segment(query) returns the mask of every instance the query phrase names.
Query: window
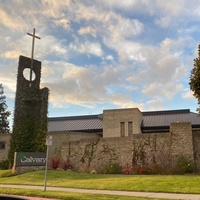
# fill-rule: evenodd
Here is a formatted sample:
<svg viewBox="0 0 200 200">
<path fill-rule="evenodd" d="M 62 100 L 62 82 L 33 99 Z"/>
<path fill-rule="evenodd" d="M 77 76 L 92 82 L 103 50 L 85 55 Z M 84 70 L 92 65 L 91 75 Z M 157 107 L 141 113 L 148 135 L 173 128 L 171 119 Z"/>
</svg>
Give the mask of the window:
<svg viewBox="0 0 200 200">
<path fill-rule="evenodd" d="M 128 124 L 128 135 L 131 136 L 133 132 L 133 128 L 132 121 L 129 121 Z"/>
<path fill-rule="evenodd" d="M 125 122 L 120 122 L 120 129 L 121 137 L 124 137 L 125 135 Z"/>
<path fill-rule="evenodd" d="M 0 141 L 0 150 L 4 150 L 5 148 L 5 146 L 6 142 L 4 141 Z"/>
</svg>

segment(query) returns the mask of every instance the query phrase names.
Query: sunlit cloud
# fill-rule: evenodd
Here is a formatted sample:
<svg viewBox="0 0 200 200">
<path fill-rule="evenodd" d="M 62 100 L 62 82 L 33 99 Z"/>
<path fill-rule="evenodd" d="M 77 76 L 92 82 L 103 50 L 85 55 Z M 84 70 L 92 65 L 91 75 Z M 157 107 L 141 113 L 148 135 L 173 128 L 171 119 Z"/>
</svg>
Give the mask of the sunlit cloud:
<svg viewBox="0 0 200 200">
<path fill-rule="evenodd" d="M 143 110 L 170 109 L 184 105 L 194 98 L 191 92 L 183 90 L 188 87 L 189 74 L 193 66 L 193 59 L 197 54 L 197 47 L 199 42 L 198 33 L 200 14 L 200 5 L 195 1 L 191 2 L 184 0 L 162 2 L 158 0 L 149 1 L 131 0 L 123 1 L 117 0 L 103 1 L 73 1 L 69 0 L 61 1 L 50 0 L 36 1 L 29 1 L 25 4 L 23 0 L 11 1 L 1 1 L 0 15 L 0 37 L 1 41 L 0 52 L 1 65 L 0 81 L 9 91 L 9 97 L 13 97 L 15 92 L 18 61 L 20 55 L 31 57 L 32 38 L 26 35 L 36 27 L 36 34 L 42 38 L 35 41 L 34 59 L 42 61 L 42 68 L 41 87 L 48 87 L 50 91 L 50 105 L 57 107 L 70 108 L 70 105 L 78 105 L 86 108 L 91 107 L 95 109 L 102 104 L 120 108 L 137 107 Z"/>
</svg>

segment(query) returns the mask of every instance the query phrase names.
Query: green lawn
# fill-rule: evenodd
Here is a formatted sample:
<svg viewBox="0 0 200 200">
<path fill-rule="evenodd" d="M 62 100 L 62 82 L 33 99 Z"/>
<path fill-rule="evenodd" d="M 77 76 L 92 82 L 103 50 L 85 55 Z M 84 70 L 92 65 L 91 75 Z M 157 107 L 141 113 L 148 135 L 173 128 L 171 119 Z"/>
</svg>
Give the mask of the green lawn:
<svg viewBox="0 0 200 200">
<path fill-rule="evenodd" d="M 117 190 L 134 191 L 159 192 L 189 193 L 200 194 L 200 175 L 112 175 L 92 174 L 88 174 L 71 172 L 67 172 L 60 170 L 49 170 L 48 173 L 47 186 L 55 186 L 76 188 L 99 189 Z M 9 174 L 9 171 L 3 170 L 2 172 L 0 169 L 0 184 L 15 184 L 38 185 L 44 186 L 44 171 L 31 172 L 19 175 L 9 177 L 5 177 L 4 178 L 5 174 Z M 97 195 L 102 197 L 98 199 L 112 199 L 110 195 Z M 88 197 L 85 197 L 83 199 L 90 199 L 89 195 L 83 195 Z M 124 199 L 133 199 L 135 198 L 129 197 L 124 197 Z M 114 197 L 113 199 L 117 199 L 120 197 Z M 82 198 L 78 197 L 74 199 L 80 199 Z M 72 196 L 76 196 L 74 193 Z M 144 197 L 140 199 L 145 199 Z M 122 199 L 122 197 L 119 198 Z"/>
<path fill-rule="evenodd" d="M 53 198 L 61 199 L 66 200 L 165 200 L 167 199 L 150 198 L 152 199 L 141 197 L 133 197 L 121 196 L 107 195 L 91 194 L 73 193 L 63 192 L 47 191 L 45 192 L 41 190 L 35 190 L 17 189 L 10 189 L 0 188 L 0 194 L 8 194 L 19 195 L 36 197 Z"/>
</svg>

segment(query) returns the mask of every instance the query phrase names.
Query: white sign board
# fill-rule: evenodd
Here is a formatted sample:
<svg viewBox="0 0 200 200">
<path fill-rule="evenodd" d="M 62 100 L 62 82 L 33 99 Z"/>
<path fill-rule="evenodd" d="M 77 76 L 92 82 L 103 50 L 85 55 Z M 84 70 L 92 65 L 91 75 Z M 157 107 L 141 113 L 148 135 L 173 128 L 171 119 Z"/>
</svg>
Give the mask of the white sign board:
<svg viewBox="0 0 200 200">
<path fill-rule="evenodd" d="M 52 144 L 53 136 L 49 135 L 46 137 L 46 146 L 52 146 Z"/>
</svg>

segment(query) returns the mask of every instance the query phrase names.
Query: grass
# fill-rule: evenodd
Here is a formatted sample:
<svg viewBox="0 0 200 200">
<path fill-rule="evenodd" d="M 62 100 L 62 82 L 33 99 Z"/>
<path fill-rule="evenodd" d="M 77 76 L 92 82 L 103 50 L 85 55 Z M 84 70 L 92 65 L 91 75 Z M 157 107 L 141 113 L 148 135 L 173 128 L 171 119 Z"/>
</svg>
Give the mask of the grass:
<svg viewBox="0 0 200 200">
<path fill-rule="evenodd" d="M 121 196 L 107 195 L 91 194 L 75 193 L 71 193 L 51 191 L 46 191 L 46 192 L 39 190 L 35 190 L 17 189 L 13 189 L 7 188 L 9 189 L 1 188 L 0 189 L 0 194 L 8 194 L 19 195 L 36 197 L 53 198 L 57 199 L 70 200 L 111 200 L 149 200 L 149 198 L 141 197 L 135 197 Z M 161 200 L 157 198 L 156 198 L 151 198 L 151 200 Z M 168 200 L 166 199 L 161 199 L 163 200 Z"/>
<path fill-rule="evenodd" d="M 67 172 L 60 170 L 49 170 L 48 173 L 47 183 L 47 187 L 50 186 L 78 188 L 96 189 L 103 190 L 103 189 L 110 190 L 138 191 L 155 192 L 183 193 L 187 193 L 200 194 L 200 186 L 199 188 L 200 180 L 200 176 L 196 175 L 112 175 L 92 174 L 88 174 L 71 172 Z M 0 170 L 0 184 L 14 184 L 37 185 L 44 186 L 44 171 L 36 171 L 14 176 L 9 176 L 11 171 L 7 170 Z M 76 199 L 92 199 L 91 194 L 84 194 L 84 198 L 78 196 L 81 195 L 76 193 L 71 195 Z M 98 195 L 100 199 L 112 199 L 110 195 Z M 125 199 L 135 199 L 132 197 L 123 197 Z M 120 197 L 113 197 L 113 199 L 117 199 Z M 49 191 L 44 195 L 51 193 Z M 72 197 L 66 197 L 67 200 Z M 58 192 L 51 192 L 55 194 Z M 95 195 L 95 199 L 97 199 L 96 194 Z M 145 199 L 144 197 L 139 199 Z"/>
</svg>

